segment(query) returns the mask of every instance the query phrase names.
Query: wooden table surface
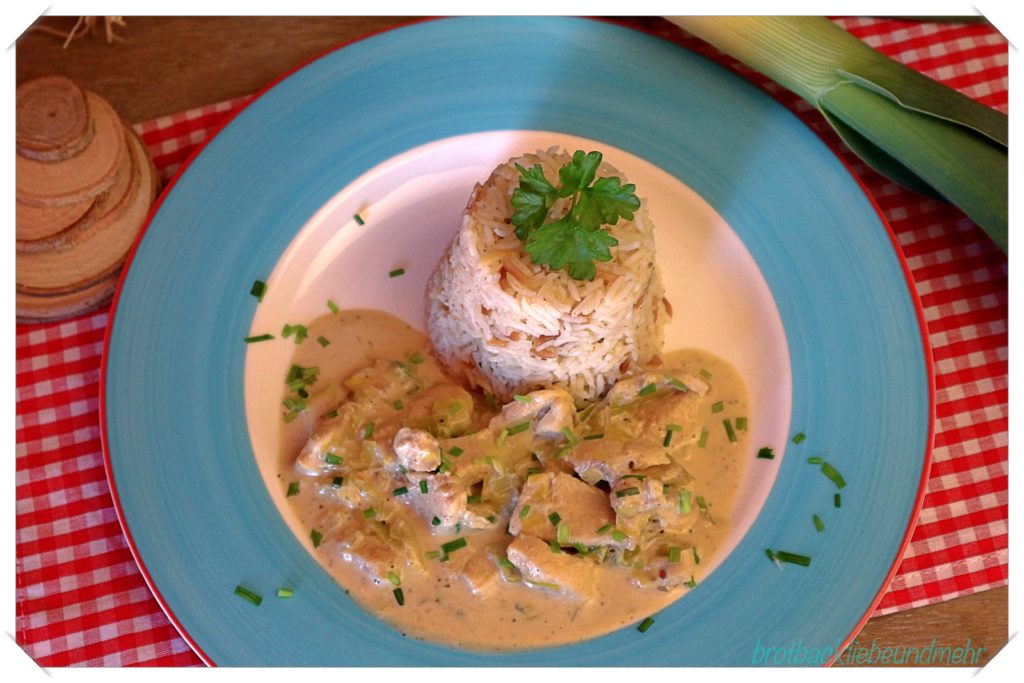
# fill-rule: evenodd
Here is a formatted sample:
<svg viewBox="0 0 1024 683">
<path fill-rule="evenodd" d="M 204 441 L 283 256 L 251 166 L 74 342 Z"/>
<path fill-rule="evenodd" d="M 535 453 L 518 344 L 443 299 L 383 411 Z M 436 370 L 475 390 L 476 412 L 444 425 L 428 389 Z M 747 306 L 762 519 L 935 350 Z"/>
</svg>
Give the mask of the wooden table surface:
<svg viewBox="0 0 1024 683">
<path fill-rule="evenodd" d="M 60 74 L 71 78 L 108 99 L 127 122 L 132 123 L 255 92 L 278 75 L 337 44 L 407 21 L 408 17 L 128 17 L 125 26 L 114 28 L 121 39 L 109 45 L 102 36 L 78 38 L 63 50 L 61 38 L 36 30 L 27 31 L 18 41 L 16 49 L 17 83 L 41 75 Z M 979 663 L 987 662 L 1008 640 L 1008 589 L 1004 587 L 925 607 L 871 619 L 857 638 L 858 646 L 928 646 L 933 642 L 958 647 L 969 640 L 973 648 L 985 647 Z M 67 32 L 76 24 L 72 17 L 43 17 L 36 24 Z"/>
</svg>

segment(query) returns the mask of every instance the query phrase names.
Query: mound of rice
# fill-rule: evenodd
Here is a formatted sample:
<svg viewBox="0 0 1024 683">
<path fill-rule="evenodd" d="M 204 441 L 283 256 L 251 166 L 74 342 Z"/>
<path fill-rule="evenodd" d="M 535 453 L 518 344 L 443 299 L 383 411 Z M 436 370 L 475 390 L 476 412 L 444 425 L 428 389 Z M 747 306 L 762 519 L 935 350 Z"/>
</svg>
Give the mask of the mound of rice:
<svg viewBox="0 0 1024 683">
<path fill-rule="evenodd" d="M 557 184 L 559 168 L 572 160 L 570 153 L 555 148 L 514 158 L 499 166 L 484 184 L 475 186 L 457 235 L 428 284 L 428 330 L 438 359 L 452 376 L 470 386 L 480 388 L 506 403 L 515 395 L 542 388 L 559 387 L 568 390 L 579 404 L 599 398 L 630 368 L 648 362 L 661 348 L 668 303 L 663 301 L 663 287 L 655 265 L 655 240 L 644 200 L 633 221 L 620 220 L 608 229 L 620 243 L 611 249 L 613 261 L 596 263 L 597 275 L 591 282 L 572 279 L 564 270 L 555 271 L 533 264 L 510 222 L 512 214 L 511 197 L 520 180 L 515 164 L 528 168 L 540 163 L 548 179 Z M 569 198 L 557 200 L 549 214 L 549 221 L 562 217 L 569 209 Z M 607 163 L 602 164 L 597 177 L 618 176 L 624 184 L 629 181 Z"/>
</svg>

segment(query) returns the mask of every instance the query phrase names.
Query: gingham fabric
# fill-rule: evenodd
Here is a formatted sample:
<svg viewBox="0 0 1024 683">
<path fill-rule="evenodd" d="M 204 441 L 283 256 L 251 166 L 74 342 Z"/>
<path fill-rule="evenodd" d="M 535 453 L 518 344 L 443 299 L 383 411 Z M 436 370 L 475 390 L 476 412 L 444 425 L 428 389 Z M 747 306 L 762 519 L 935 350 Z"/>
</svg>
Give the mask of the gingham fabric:
<svg viewBox="0 0 1024 683">
<path fill-rule="evenodd" d="M 869 170 L 840 145 L 818 114 L 797 98 L 661 20 L 627 20 L 702 53 L 750 79 L 795 112 L 843 156 L 877 202 L 896 234 L 922 301 L 934 357 L 937 418 L 932 470 L 922 511 L 912 541 L 875 615 L 943 601 L 1007 583 L 1008 423 L 1007 259 L 979 229 L 957 209 L 910 193 Z M 18 643 L 42 666 L 200 665 L 199 661 L 160 610 L 133 561 L 112 506 L 102 462 L 98 408 L 99 372 L 107 310 L 69 321 L 16 327 L 16 635 Z M 1007 42 L 988 25 L 842 18 L 834 20 L 870 45 L 1000 111 L 1008 111 Z M 243 97 L 136 125 L 166 182 L 199 143 L 245 101 Z"/>
</svg>

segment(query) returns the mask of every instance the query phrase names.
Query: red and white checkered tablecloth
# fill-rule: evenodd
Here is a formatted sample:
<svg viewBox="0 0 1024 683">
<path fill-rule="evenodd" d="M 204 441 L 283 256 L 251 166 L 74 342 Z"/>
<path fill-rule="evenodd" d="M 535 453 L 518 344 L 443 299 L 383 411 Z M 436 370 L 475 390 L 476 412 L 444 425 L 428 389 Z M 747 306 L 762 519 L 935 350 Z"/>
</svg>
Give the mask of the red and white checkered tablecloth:
<svg viewBox="0 0 1024 683">
<path fill-rule="evenodd" d="M 923 304 L 934 358 L 937 416 L 932 468 L 924 504 L 914 535 L 897 573 L 875 614 L 879 615 L 938 602 L 1008 583 L 1008 270 L 1006 256 L 960 211 L 903 189 L 868 169 L 840 145 L 819 114 L 790 94 L 663 21 L 626 20 L 709 56 L 749 78 L 793 110 L 845 158 L 883 211 L 897 236 Z M 16 639 L 41 666 L 199 665 L 200 661 L 162 613 L 136 567 L 118 523 L 106 483 L 101 451 L 98 406 L 99 371 L 107 314 L 106 310 L 65 322 L 16 326 Z M 873 47 L 1001 111 L 1008 109 L 1008 53 L 1006 40 L 989 25 L 841 17 L 835 21 Z M 246 100 L 239 98 L 135 125 L 166 182 L 195 148 Z"/>
</svg>

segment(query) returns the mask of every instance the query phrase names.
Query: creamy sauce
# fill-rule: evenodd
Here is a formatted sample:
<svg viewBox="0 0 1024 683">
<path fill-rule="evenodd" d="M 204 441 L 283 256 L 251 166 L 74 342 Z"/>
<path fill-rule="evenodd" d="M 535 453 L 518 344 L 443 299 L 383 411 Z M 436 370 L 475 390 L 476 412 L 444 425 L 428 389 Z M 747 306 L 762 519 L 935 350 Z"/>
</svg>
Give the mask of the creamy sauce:
<svg viewBox="0 0 1024 683">
<path fill-rule="evenodd" d="M 521 582 L 494 581 L 485 592 L 476 595 L 465 577 L 467 563 L 481 548 L 496 547 L 501 554 L 509 539 L 504 523 L 493 529 L 439 533 L 425 521 L 418 528 L 434 549 L 461 535 L 470 543 L 445 562 L 427 562 L 428 571 L 403 573 L 400 581 L 405 604 L 399 606 L 390 583 L 361 570 L 355 563 L 344 560 L 328 536 L 347 516 L 360 513 L 326 500 L 312 481 L 296 474 L 295 459 L 316 423 L 305 413 L 286 425 L 281 445 L 279 477 L 284 489 L 298 480 L 299 492 L 287 499 L 307 531 L 319 530 L 325 541 L 313 551 L 318 561 L 359 605 L 408 636 L 468 649 L 499 650 L 540 648 L 587 640 L 635 623 L 671 604 L 688 590 L 685 585 L 665 590 L 635 587 L 628 570 L 617 566 L 596 566 L 594 598 L 583 601 Z M 730 531 L 730 514 L 749 455 L 747 431 L 737 427 L 737 418 L 751 419 L 742 380 L 727 362 L 705 351 L 685 350 L 664 354 L 659 368 L 703 378 L 709 388 L 699 408 L 699 421 L 708 434 L 674 451 L 674 456 L 692 476 L 693 510 L 703 501 L 706 508 L 687 533 L 686 563 L 696 584 Z M 423 358 L 416 371 L 433 381 L 443 377 L 430 355 L 427 337 L 387 313 L 364 310 L 325 316 L 308 325 L 308 338 L 295 348 L 293 362 L 299 366 L 320 368 L 314 389 L 320 392 L 376 360 L 403 360 L 418 352 Z M 311 391 L 309 414 L 317 411 L 317 393 Z M 736 442 L 729 441 L 724 419 L 731 423 Z M 318 337 L 330 341 L 326 347 L 317 342 Z"/>
</svg>

